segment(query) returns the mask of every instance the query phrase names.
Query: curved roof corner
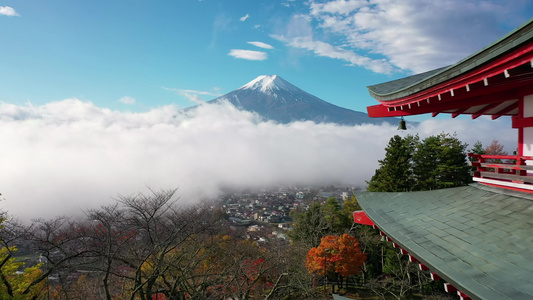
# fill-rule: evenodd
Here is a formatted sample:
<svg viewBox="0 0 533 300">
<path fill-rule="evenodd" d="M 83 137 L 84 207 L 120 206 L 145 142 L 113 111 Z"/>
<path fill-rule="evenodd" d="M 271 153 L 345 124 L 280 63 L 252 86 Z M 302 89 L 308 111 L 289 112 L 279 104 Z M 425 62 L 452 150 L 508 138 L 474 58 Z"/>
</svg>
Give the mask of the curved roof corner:
<svg viewBox="0 0 533 300">
<path fill-rule="evenodd" d="M 462 60 L 453 65 L 429 71 L 419 74 L 367 87 L 371 96 L 381 102 L 391 101 L 412 95 L 461 75 L 472 71 L 518 47 L 529 42 L 533 41 L 533 17 L 530 20 L 490 45 Z"/>
</svg>

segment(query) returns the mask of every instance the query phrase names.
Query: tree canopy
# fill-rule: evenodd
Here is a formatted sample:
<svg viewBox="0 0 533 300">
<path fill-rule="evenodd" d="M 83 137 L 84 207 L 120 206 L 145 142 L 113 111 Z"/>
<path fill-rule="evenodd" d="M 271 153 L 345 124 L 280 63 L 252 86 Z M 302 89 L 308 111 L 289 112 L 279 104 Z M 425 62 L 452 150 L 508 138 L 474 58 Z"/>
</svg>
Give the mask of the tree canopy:
<svg viewBox="0 0 533 300">
<path fill-rule="evenodd" d="M 347 234 L 344 234 L 340 236 L 327 236 L 322 238 L 320 245 L 309 250 L 307 255 L 306 266 L 310 273 L 323 275 L 330 272 L 339 274 L 343 276 L 349 276 L 358 273 L 366 260 L 366 255 L 361 250 L 357 239 Z"/>
<path fill-rule="evenodd" d="M 369 182 L 368 191 L 377 192 L 396 192 L 429 190 L 466 185 L 472 181 L 466 159 L 466 150 L 467 144 L 462 143 L 455 135 L 442 133 L 436 136 L 430 136 L 421 141 L 418 136 L 408 136 L 404 138 L 397 135 L 391 138 L 386 149 L 385 159 L 379 161 L 379 167 Z"/>
<path fill-rule="evenodd" d="M 14 257 L 15 254 L 18 250 L 16 246 L 9 245 L 12 241 L 18 238 L 9 227 L 7 230 L 5 227 L 6 220 L 5 213 L 2 212 L 0 218 L 0 299 L 36 299 L 43 290 L 45 285 L 42 269 L 41 271 L 42 263 L 32 266 L 28 266 L 20 260 Z"/>
<path fill-rule="evenodd" d="M 375 174 L 369 182 L 368 191 L 387 191 L 396 192 L 407 191 L 411 189 L 413 184 L 413 178 L 411 165 L 413 155 L 418 137 L 414 136 L 409 136 L 405 138 L 396 135 L 391 138 L 385 150 L 386 150 L 385 158 L 383 160 L 379 160 L 380 167 L 375 171 Z"/>
<path fill-rule="evenodd" d="M 323 237 L 327 235 L 339 235 L 348 231 L 354 221 L 351 217 L 351 212 L 347 213 L 345 207 L 337 202 L 336 198 L 332 197 L 327 199 L 324 203 L 316 202 L 310 205 L 309 209 L 295 215 L 295 222 L 293 222 L 293 229 L 289 233 L 292 240 L 303 244 L 309 247 L 315 247 L 319 245 Z M 352 200 L 347 203 L 352 207 L 354 204 Z"/>
<path fill-rule="evenodd" d="M 493 140 L 491 144 L 484 149 L 484 154 L 491 155 L 500 155 L 505 156 L 509 153 L 504 150 L 504 146 L 501 144 L 500 144 L 498 140 Z"/>
</svg>

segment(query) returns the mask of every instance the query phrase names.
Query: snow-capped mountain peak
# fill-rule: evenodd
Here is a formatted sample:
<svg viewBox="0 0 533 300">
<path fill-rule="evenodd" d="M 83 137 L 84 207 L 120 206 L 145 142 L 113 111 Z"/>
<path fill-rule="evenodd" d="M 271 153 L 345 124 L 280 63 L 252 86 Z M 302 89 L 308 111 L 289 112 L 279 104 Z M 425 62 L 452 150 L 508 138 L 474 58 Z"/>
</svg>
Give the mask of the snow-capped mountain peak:
<svg viewBox="0 0 533 300">
<path fill-rule="evenodd" d="M 237 108 L 255 113 L 265 120 L 271 120 L 280 123 L 285 124 L 296 121 L 312 121 L 318 123 L 333 123 L 346 125 L 350 125 L 368 123 L 380 124 L 382 122 L 394 122 L 397 124 L 398 121 L 393 119 L 388 120 L 375 118 L 373 119 L 369 118 L 367 114 L 351 110 L 334 105 L 306 92 L 298 87 L 286 81 L 279 76 L 275 75 L 262 75 L 235 90 L 208 102 L 209 103 L 229 102 Z"/>
<path fill-rule="evenodd" d="M 240 90 L 250 89 L 253 90 L 259 90 L 262 92 L 267 92 L 275 90 L 286 89 L 294 89 L 295 87 L 280 77 L 276 75 L 261 75 L 240 88 Z"/>
</svg>

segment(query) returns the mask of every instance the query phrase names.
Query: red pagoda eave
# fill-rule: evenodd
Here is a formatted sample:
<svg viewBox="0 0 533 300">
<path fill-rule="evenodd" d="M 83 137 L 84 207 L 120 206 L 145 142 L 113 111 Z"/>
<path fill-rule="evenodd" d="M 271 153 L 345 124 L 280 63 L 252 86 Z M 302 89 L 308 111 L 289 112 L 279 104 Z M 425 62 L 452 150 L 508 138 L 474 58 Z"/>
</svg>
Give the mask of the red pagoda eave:
<svg viewBox="0 0 533 300">
<path fill-rule="evenodd" d="M 353 214 L 355 224 L 369 225 L 376 229 L 380 229 L 380 236 L 384 237 L 386 241 L 391 242 L 393 247 L 398 249 L 402 255 L 408 255 L 410 263 L 419 263 L 419 270 L 426 271 L 431 269 L 424 264 L 424 263 L 420 261 L 392 239 L 375 224 L 362 209 L 359 211 L 354 211 Z M 470 297 L 464 293 L 460 291 L 455 287 L 451 284 L 447 282 L 443 282 L 444 286 L 444 290 L 448 293 L 455 293 L 462 299 L 470 299 Z M 433 280 L 443 280 L 443 277 L 436 273 L 430 271 L 432 281 Z"/>
<path fill-rule="evenodd" d="M 387 101 L 380 101 L 382 104 L 366 107 L 370 117 L 380 117 L 405 116 L 430 112 L 446 112 L 446 110 L 463 108 L 458 102 L 468 98 L 484 96 L 484 104 L 489 104 L 503 99 L 486 99 L 486 97 L 502 91 L 517 90 L 530 87 L 533 80 L 533 72 L 531 68 L 533 57 L 533 42 L 506 54 L 482 66 L 471 72 L 465 73 L 430 88 L 399 99 Z M 441 106 L 437 111 L 432 108 L 437 106 Z M 506 100 L 511 100 L 508 95 Z M 464 112 L 460 111 L 456 116 Z"/>
<path fill-rule="evenodd" d="M 364 211 L 360 210 L 361 211 L 354 211 L 353 214 L 354 222 L 358 224 L 374 226 L 375 225 L 373 221 L 368 217 Z"/>
</svg>

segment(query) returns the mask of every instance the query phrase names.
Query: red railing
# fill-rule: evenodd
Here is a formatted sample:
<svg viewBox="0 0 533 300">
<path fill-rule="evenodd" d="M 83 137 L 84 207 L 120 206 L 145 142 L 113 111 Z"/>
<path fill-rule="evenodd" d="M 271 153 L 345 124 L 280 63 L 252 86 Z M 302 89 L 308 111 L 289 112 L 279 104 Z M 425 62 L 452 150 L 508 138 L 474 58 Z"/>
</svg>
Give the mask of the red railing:
<svg viewBox="0 0 533 300">
<path fill-rule="evenodd" d="M 533 157 L 529 156 L 514 156 L 492 155 L 483 155 L 471 153 L 466 154 L 471 158 L 470 165 L 478 169 L 473 171 L 473 176 L 479 178 L 485 178 L 529 184 L 533 183 L 533 176 L 528 176 L 528 170 L 533 170 L 533 165 L 527 165 L 525 161 L 533 160 Z"/>
</svg>

